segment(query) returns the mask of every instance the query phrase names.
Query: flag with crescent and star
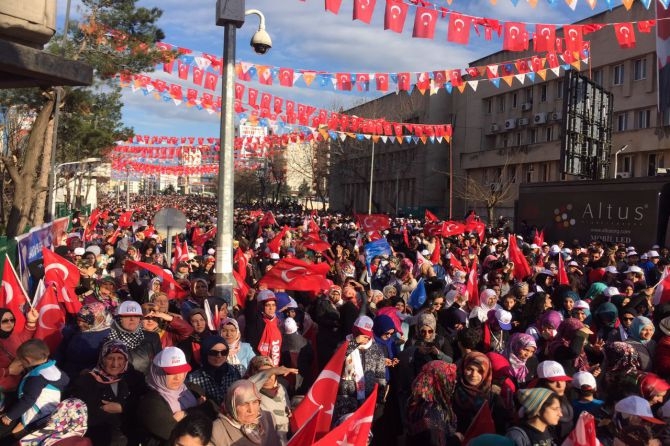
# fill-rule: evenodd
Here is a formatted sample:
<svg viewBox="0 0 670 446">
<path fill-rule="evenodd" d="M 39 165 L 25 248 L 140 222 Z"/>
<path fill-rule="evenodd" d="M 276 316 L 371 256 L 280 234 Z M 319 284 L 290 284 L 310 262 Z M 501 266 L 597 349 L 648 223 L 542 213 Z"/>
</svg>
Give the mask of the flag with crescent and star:
<svg viewBox="0 0 670 446">
<path fill-rule="evenodd" d="M 314 382 L 304 398 L 298 405 L 293 412 L 290 418 L 291 430 L 295 432 L 307 423 L 312 414 L 316 411 L 321 410 L 316 431 L 317 438 L 328 432 L 332 421 L 334 406 L 338 390 L 346 354 L 347 343 L 343 342 L 338 348 Z"/>
<path fill-rule="evenodd" d="M 79 284 L 80 278 L 80 272 L 76 265 L 45 247 L 42 248 L 42 253 L 44 264 L 44 276 L 46 284 L 56 283 L 73 288 Z"/>
<path fill-rule="evenodd" d="M 259 282 L 259 285 L 264 285 L 270 289 L 280 289 L 296 291 L 310 291 L 317 292 L 323 290 L 328 289 L 330 285 L 325 276 L 330 270 L 330 266 L 326 263 L 308 263 L 302 260 L 295 258 L 283 258 L 268 271 Z"/>
<path fill-rule="evenodd" d="M 0 308 L 4 308 L 10 310 L 14 316 L 15 320 L 14 330 L 18 333 L 22 332 L 25 326 L 24 306 L 28 301 L 27 295 L 23 287 L 9 258 L 6 255 L 4 266 L 2 280 L 2 290 L 0 290 Z"/>
<path fill-rule="evenodd" d="M 378 385 L 376 383 L 374 389 L 360 407 L 343 422 L 314 444 L 316 446 L 329 446 L 333 445 L 344 446 L 367 446 L 377 400 Z"/>
<path fill-rule="evenodd" d="M 34 338 L 43 340 L 49 347 L 51 353 L 55 353 L 63 338 L 61 330 L 65 323 L 65 314 L 59 304 L 54 284 L 46 286 L 44 293 L 39 300 L 35 307 L 39 314 Z"/>
</svg>

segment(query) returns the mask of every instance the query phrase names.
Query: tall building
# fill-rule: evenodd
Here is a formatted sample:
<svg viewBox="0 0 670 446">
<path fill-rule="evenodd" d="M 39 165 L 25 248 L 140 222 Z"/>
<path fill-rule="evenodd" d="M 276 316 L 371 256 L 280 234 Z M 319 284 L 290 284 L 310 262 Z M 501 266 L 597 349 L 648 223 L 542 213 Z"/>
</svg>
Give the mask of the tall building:
<svg viewBox="0 0 670 446">
<path fill-rule="evenodd" d="M 426 123 L 453 123 L 454 133 L 451 147 L 445 144 L 436 147 L 417 145 L 404 146 L 392 145 L 381 147 L 375 153 L 375 173 L 373 177 L 373 202 L 379 202 L 372 211 L 394 212 L 394 207 L 389 205 L 389 197 L 396 197 L 400 209 L 428 207 L 448 218 L 451 201 L 453 218 L 460 218 L 472 207 L 485 216 L 487 212 L 487 200 L 493 217 L 513 215 L 519 184 L 526 183 L 578 180 L 578 176 L 564 175 L 561 163 L 561 144 L 564 128 L 565 72 L 562 68 L 558 75 L 547 69 L 543 77 L 515 76 L 510 85 L 500 81 L 498 88 L 488 80 L 480 80 L 475 91 L 468 87 L 460 94 L 455 88 L 450 96 L 440 89 L 439 94 L 422 96 L 416 90 L 411 97 L 420 96 L 414 107 L 398 121 Z M 619 177 L 639 177 L 655 175 L 670 165 L 670 113 L 657 113 L 658 95 L 655 27 L 648 33 L 638 31 L 636 23 L 654 19 L 653 7 L 647 11 L 638 1 L 629 12 L 622 6 L 578 22 L 582 24 L 634 23 L 636 42 L 634 48 L 621 48 L 610 25 L 583 37 L 591 44 L 589 65 L 582 64 L 580 73 L 613 94 L 611 148 L 607 177 L 615 178 L 614 164 Z M 331 182 L 340 181 L 342 187 L 331 187 L 331 206 L 336 209 L 367 210 L 367 200 L 371 149 L 368 141 L 367 149 L 336 164 L 332 169 Z M 375 117 L 364 112 L 369 109 L 393 110 L 406 93 L 389 95 L 348 111 L 366 117 Z M 534 53 L 501 51 L 472 62 L 471 67 L 479 67 L 531 57 Z M 448 177 L 453 179 L 453 188 L 449 190 Z M 354 171 L 359 175 L 357 180 L 351 178 Z M 450 169 L 449 151 L 454 161 Z"/>
</svg>

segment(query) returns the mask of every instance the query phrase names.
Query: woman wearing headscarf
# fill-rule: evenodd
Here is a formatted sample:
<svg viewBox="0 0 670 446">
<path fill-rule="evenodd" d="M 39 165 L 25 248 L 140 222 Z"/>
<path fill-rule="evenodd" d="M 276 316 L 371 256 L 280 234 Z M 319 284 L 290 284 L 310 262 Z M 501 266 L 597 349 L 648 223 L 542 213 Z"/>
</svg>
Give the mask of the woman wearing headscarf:
<svg viewBox="0 0 670 446">
<path fill-rule="evenodd" d="M 644 372 L 650 372 L 653 368 L 653 359 L 655 354 L 656 342 L 652 339 L 655 331 L 655 326 L 651 320 L 643 316 L 638 316 L 634 318 L 631 326 L 628 339 L 626 341 L 634 347 L 638 353 L 640 361 L 640 370 Z"/>
<path fill-rule="evenodd" d="M 191 369 L 182 351 L 175 347 L 167 347 L 158 354 L 153 360 L 147 380 L 149 390 L 141 397 L 137 410 L 137 422 L 144 430 L 142 445 L 147 446 L 167 446 L 172 431 L 178 422 L 190 414 L 200 412 L 213 419 L 214 417 L 209 405 L 199 403 L 206 398 L 202 389 L 192 384 L 185 382 L 186 375 Z"/>
<path fill-rule="evenodd" d="M 523 333 L 516 333 L 510 338 L 506 354 L 510 364 L 511 375 L 515 379 L 517 384 L 522 387 L 527 383 L 531 381 L 534 377 L 538 362 L 535 353 L 537 350 L 537 345 L 534 338 L 530 335 Z"/>
<path fill-rule="evenodd" d="M 180 317 L 160 311 L 155 303 L 142 303 L 143 321 L 143 329 L 148 332 L 154 332 L 158 334 L 161 340 L 161 344 L 163 348 L 170 346 L 174 346 L 188 338 L 193 333 L 193 329 L 190 324 Z"/>
<path fill-rule="evenodd" d="M 510 417 L 504 406 L 501 396 L 491 391 L 492 373 L 490 360 L 484 353 L 473 351 L 466 354 L 458 366 L 458 379 L 453 400 L 453 408 L 456 415 L 458 432 L 466 433 L 471 421 L 475 418 L 484 401 L 489 403 L 495 424 L 496 432 L 501 434 L 505 432 Z"/>
<path fill-rule="evenodd" d="M 256 445 L 277 446 L 281 445 L 271 414 L 261 409 L 261 397 L 254 383 L 249 380 L 239 380 L 230 387 L 222 406 L 222 412 L 213 423 L 212 443 L 217 446 L 252 446 Z"/>
<path fill-rule="evenodd" d="M 218 406 L 222 403 L 228 388 L 234 382 L 242 378 L 237 368 L 228 363 L 229 348 L 223 338 L 217 335 L 213 335 L 205 338 L 202 342 L 201 354 L 203 359 L 203 364 L 201 368 L 189 374 L 187 381 L 197 385 L 204 390 L 206 397 Z"/>
<path fill-rule="evenodd" d="M 521 321 L 521 329 L 527 333 L 533 335 L 537 341 L 540 336 L 540 331 L 541 327 L 538 323 L 546 312 L 552 309 L 553 305 L 549 295 L 543 292 L 538 292 L 531 295 L 523 306 Z M 558 314 L 559 320 L 560 318 L 560 314 Z"/>
<path fill-rule="evenodd" d="M 436 360 L 425 364 L 413 382 L 407 410 L 407 422 L 408 426 L 407 439 L 408 444 L 413 444 L 431 446 L 445 446 L 451 444 L 459 444 L 463 437 L 457 430 L 456 417 L 452 408 L 452 398 L 454 394 L 457 376 L 455 365 Z"/>
<path fill-rule="evenodd" d="M 480 303 L 478 306 L 474 307 L 469 316 L 470 320 L 476 324 L 483 325 L 487 320 L 489 311 L 501 308 L 497 303 L 498 299 L 498 295 L 494 289 L 486 289 L 479 295 Z"/>
<path fill-rule="evenodd" d="M 105 343 L 101 348 L 97 365 L 89 372 L 78 377 L 74 382 L 70 392 L 71 396 L 78 398 L 85 402 L 90 414 L 89 426 L 86 436 L 92 440 L 94 445 L 117 446 L 125 446 L 135 434 L 132 430 L 134 416 L 139 398 L 146 390 L 144 376 L 135 370 L 128 370 L 129 359 L 127 347 L 122 342 L 113 340 Z"/>
<path fill-rule="evenodd" d="M 670 389 L 670 385 L 668 382 L 657 375 L 652 373 L 641 373 L 638 379 L 639 393 L 643 398 L 647 400 L 652 407 L 656 406 L 657 407 L 664 402 L 667 394 Z"/>
<path fill-rule="evenodd" d="M 374 340 L 381 348 L 384 353 L 386 369 L 386 376 L 387 382 L 390 378 L 390 367 L 394 367 L 398 362 L 398 358 L 399 352 L 397 344 L 395 342 L 395 324 L 391 317 L 384 314 L 379 314 L 374 319 L 373 326 Z"/>
<path fill-rule="evenodd" d="M 556 337 L 558 328 L 562 321 L 560 314 L 553 309 L 542 314 L 537 322 L 526 330 L 526 332 L 535 338 L 538 349 L 538 359 L 541 360 L 546 356 L 548 351 L 547 348 Z"/>
<path fill-rule="evenodd" d="M 492 391 L 499 394 L 506 410 L 513 411 L 514 409 L 514 396 L 518 388 L 516 381 L 513 376 L 511 371 L 511 367 L 508 359 L 504 356 L 502 354 L 491 351 L 486 354 L 491 363 L 492 377 Z"/>
<path fill-rule="evenodd" d="M 144 331 L 141 322 L 142 316 L 142 309 L 138 302 L 131 301 L 125 301 L 119 307 L 114 321 L 113 321 L 108 339 L 115 340 L 119 340 L 125 344 L 128 349 L 131 364 L 134 369 L 144 374 L 148 373 L 153 358 L 160 352 L 162 347 L 158 333 Z"/>
<path fill-rule="evenodd" d="M 63 331 L 63 339 L 56 354 L 56 359 L 59 366 L 72 379 L 76 378 L 82 371 L 91 369 L 97 364 L 99 349 L 109 335 L 112 318 L 102 302 L 92 302 L 81 307 L 76 317 L 76 326 L 68 326 Z"/>
<path fill-rule="evenodd" d="M 89 421 L 88 409 L 86 404 L 82 400 L 75 398 L 69 398 L 60 402 L 53 413 L 50 416 L 48 421 L 45 426 L 23 437 L 20 441 L 20 446 L 56 446 L 60 445 L 77 446 L 85 446 L 102 444 L 106 443 L 93 443 L 88 439 L 84 437 Z"/>
<path fill-rule="evenodd" d="M 199 308 L 194 308 L 189 315 L 188 321 L 193 330 L 190 336 L 176 345 L 184 352 L 184 353 L 189 363 L 193 369 L 198 369 L 202 365 L 201 350 L 201 344 L 203 339 L 216 333 L 209 329 L 206 314 L 204 310 Z"/>
<path fill-rule="evenodd" d="M 590 329 L 581 322 L 573 317 L 565 320 L 559 325 L 556 336 L 552 342 L 548 345 L 547 352 L 547 357 L 560 363 L 568 375 L 570 376 L 579 371 L 588 371 L 592 373 L 597 377 L 599 373 L 599 369 L 595 371 L 591 370 L 589 366 L 589 362 L 584 348 L 588 342 L 589 335 L 593 334 Z"/>
<path fill-rule="evenodd" d="M 626 342 L 619 341 L 605 344 L 604 351 L 605 360 L 603 370 L 604 377 L 603 384 L 604 395 L 606 395 L 606 404 L 612 405 L 617 401 L 627 396 L 637 394 L 638 390 L 637 385 L 637 378 L 639 374 L 640 363 L 637 351 L 633 346 Z"/>
<path fill-rule="evenodd" d="M 593 314 L 594 318 L 593 322 L 596 332 L 596 338 L 610 342 L 612 342 L 620 335 L 619 330 L 620 323 L 619 318 L 619 312 L 616 306 L 610 302 L 605 302 L 597 307 L 591 306 L 594 310 Z"/>
<path fill-rule="evenodd" d="M 411 364 L 411 380 L 417 375 L 426 363 L 435 360 L 443 360 L 447 362 L 453 362 L 453 353 L 451 345 L 446 338 L 438 334 L 436 318 L 430 313 L 423 313 L 418 316 L 416 320 L 414 337 L 410 338 L 405 348 L 405 352 L 402 356 Z"/>
<path fill-rule="evenodd" d="M 15 391 L 21 379 L 21 374 L 25 370 L 16 356 L 16 352 L 19 346 L 26 341 L 32 339 L 36 331 L 36 325 L 39 315 L 38 311 L 32 308 L 25 315 L 26 322 L 24 327 L 16 329 L 16 316 L 9 310 L 4 308 L 0 308 L 0 387 L 6 393 Z"/>
<path fill-rule="evenodd" d="M 228 363 L 237 368 L 241 376 L 245 376 L 249 362 L 255 355 L 255 354 L 250 344 L 241 341 L 241 334 L 237 320 L 233 318 L 224 318 L 220 324 L 220 334 L 226 342 L 229 348 Z"/>
</svg>

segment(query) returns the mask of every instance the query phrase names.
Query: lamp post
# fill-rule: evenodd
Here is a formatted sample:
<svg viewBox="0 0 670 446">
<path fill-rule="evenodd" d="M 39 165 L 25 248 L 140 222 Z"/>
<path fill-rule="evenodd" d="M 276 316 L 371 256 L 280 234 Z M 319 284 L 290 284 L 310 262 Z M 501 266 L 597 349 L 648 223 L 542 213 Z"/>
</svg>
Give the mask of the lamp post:
<svg viewBox="0 0 670 446">
<path fill-rule="evenodd" d="M 369 192 L 368 211 L 369 216 L 372 212 L 373 185 L 374 169 L 375 146 L 375 142 L 372 141 L 371 155 L 370 176 Z"/>
<path fill-rule="evenodd" d="M 126 210 L 127 212 L 130 208 L 130 168 L 126 166 Z"/>
<path fill-rule="evenodd" d="M 52 218 L 52 222 L 55 218 L 55 213 L 56 195 L 58 187 L 58 182 L 56 179 L 56 175 L 59 169 L 65 166 L 72 165 L 79 165 L 95 163 L 102 161 L 100 158 L 89 158 L 79 161 L 71 162 L 67 162 L 55 165 L 52 171 L 52 177 L 54 180 L 54 187 L 51 189 L 52 191 L 50 198 L 51 203 L 50 210 L 50 214 Z"/>
<path fill-rule="evenodd" d="M 251 40 L 251 45 L 258 54 L 265 54 L 271 47 L 272 43 L 265 29 L 265 20 L 263 14 L 257 10 L 245 10 L 245 0 L 217 0 L 216 9 L 216 26 L 224 26 L 223 51 L 223 60 L 222 105 L 220 127 L 221 152 L 219 160 L 218 192 L 217 203 L 218 212 L 217 219 L 217 229 L 215 275 L 215 296 L 224 299 L 234 306 L 233 283 L 233 275 L 234 187 L 234 90 L 236 37 L 236 28 L 240 28 L 244 24 L 246 15 L 251 14 L 259 15 L 260 21 L 259 28 Z"/>
<path fill-rule="evenodd" d="M 615 151 L 614 162 L 614 167 L 613 178 L 616 179 L 616 176 L 618 172 L 618 154 L 626 150 L 630 146 L 627 144 L 620 149 L 616 152 Z"/>
</svg>

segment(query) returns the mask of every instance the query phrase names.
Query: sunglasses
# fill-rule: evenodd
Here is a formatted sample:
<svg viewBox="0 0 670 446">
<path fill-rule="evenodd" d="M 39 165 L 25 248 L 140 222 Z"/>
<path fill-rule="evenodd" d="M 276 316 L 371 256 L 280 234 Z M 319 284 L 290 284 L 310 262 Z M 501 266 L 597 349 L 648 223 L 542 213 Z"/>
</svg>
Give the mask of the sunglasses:
<svg viewBox="0 0 670 446">
<path fill-rule="evenodd" d="M 9 318 L 7 319 L 2 319 L 1 318 L 0 323 L 15 323 L 15 319 L 13 318 Z"/>
<path fill-rule="evenodd" d="M 434 330 L 420 330 L 420 334 L 433 334 L 434 332 Z"/>
<path fill-rule="evenodd" d="M 211 350 L 208 352 L 208 356 L 217 357 L 226 357 L 228 354 L 228 350 Z"/>
<path fill-rule="evenodd" d="M 438 302 L 434 302 L 432 305 L 432 306 L 439 307 L 443 306 L 444 304 L 445 303 Z"/>
<path fill-rule="evenodd" d="M 385 332 L 381 335 L 384 336 L 388 337 L 393 335 L 395 331 L 396 330 L 392 330 Z"/>
<path fill-rule="evenodd" d="M 635 318 L 631 317 L 623 317 L 622 320 L 627 321 L 631 321 Z"/>
</svg>

